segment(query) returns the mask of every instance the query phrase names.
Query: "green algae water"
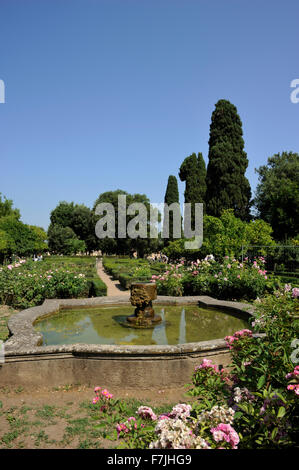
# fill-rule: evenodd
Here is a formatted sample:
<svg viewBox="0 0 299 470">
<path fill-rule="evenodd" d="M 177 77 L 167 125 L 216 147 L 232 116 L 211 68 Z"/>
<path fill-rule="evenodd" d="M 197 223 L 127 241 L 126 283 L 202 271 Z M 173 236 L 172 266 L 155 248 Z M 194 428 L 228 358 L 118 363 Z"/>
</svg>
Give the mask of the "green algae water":
<svg viewBox="0 0 299 470">
<path fill-rule="evenodd" d="M 56 345 L 81 343 L 88 344 L 131 345 L 172 345 L 211 340 L 223 338 L 227 335 L 232 335 L 235 331 L 249 327 L 247 321 L 233 313 L 223 312 L 219 310 L 205 309 L 194 306 L 162 306 L 154 305 L 155 314 L 162 316 L 162 322 L 149 329 L 137 329 L 124 325 L 127 316 L 132 315 L 134 310 L 131 306 L 106 306 L 101 308 L 67 309 L 39 320 L 35 324 L 35 329 L 43 335 L 43 345 Z"/>
</svg>

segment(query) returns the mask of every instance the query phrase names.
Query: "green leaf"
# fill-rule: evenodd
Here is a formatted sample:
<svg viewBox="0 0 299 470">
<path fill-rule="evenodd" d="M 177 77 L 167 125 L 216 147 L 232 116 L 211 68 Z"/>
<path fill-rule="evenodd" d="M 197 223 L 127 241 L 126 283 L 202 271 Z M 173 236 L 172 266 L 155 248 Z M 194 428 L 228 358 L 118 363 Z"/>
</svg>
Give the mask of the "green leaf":
<svg viewBox="0 0 299 470">
<path fill-rule="evenodd" d="M 276 436 L 278 432 L 278 428 L 274 428 L 271 434 L 271 438 L 274 439 L 275 439 Z"/>
<path fill-rule="evenodd" d="M 94 425 L 94 429 L 98 429 L 102 428 L 106 426 L 106 424 L 107 423 L 104 422 L 100 423 L 95 426 Z"/>
<path fill-rule="evenodd" d="M 286 410 L 283 406 L 279 408 L 277 415 L 278 418 L 282 418 L 286 413 Z"/>
<path fill-rule="evenodd" d="M 262 375 L 259 379 L 257 385 L 257 389 L 261 389 L 265 383 L 266 382 L 266 378 L 265 375 Z"/>
</svg>

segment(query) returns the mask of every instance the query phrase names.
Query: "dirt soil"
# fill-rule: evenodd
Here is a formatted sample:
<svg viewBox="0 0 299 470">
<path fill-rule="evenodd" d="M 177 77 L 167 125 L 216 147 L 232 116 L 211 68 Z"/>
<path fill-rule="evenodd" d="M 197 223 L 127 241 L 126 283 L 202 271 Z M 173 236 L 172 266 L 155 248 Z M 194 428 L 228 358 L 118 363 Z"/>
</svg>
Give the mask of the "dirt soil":
<svg viewBox="0 0 299 470">
<path fill-rule="evenodd" d="M 66 385 L 61 387 L 49 388 L 42 388 L 31 390 L 20 387 L 16 388 L 0 387 L 0 449 L 10 448 L 15 449 L 35 449 L 39 448 L 52 449 L 99 448 L 118 448 L 119 440 L 108 438 L 102 431 L 97 434 L 93 427 L 100 422 L 92 409 L 92 400 L 95 396 L 93 387 L 87 387 L 83 385 Z M 128 417 L 136 413 L 137 409 L 141 404 L 150 406 L 155 410 L 163 410 L 166 406 L 170 410 L 174 404 L 190 402 L 190 397 L 186 397 L 186 388 L 177 389 L 130 390 L 118 389 L 108 390 L 113 394 L 115 399 L 124 399 L 128 406 Z M 110 427 L 110 431 L 115 429 L 115 423 Z"/>
</svg>

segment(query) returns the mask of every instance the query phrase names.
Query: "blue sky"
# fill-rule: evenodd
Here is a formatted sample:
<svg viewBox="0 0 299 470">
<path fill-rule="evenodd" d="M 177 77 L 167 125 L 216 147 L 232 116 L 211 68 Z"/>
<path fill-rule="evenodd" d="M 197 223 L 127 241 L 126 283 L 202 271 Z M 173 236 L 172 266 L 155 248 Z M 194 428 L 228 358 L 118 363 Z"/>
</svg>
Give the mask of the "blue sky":
<svg viewBox="0 0 299 470">
<path fill-rule="evenodd" d="M 209 0 L 13 0 L 0 0 L 0 79 L 4 81 L 6 102 L 0 105 L 0 142 L 1 176 L 0 192 L 10 198 L 20 210 L 23 222 L 48 227 L 50 213 L 61 200 L 74 201 L 91 207 L 100 193 L 120 188 L 132 193 L 146 193 L 154 203 L 163 202 L 168 176 L 176 175 L 184 158 L 194 152 L 202 152 L 207 163 L 210 120 L 216 101 L 226 98 L 236 105 L 243 124 L 245 147 L 249 161 L 247 173 L 253 192 L 257 183 L 256 167 L 266 163 L 268 157 L 283 150 L 299 152 L 299 105 L 291 102 L 291 81 L 299 77 L 299 27 L 299 0 Z M 180 194 L 183 202 L 184 183 L 179 182 Z"/>
</svg>

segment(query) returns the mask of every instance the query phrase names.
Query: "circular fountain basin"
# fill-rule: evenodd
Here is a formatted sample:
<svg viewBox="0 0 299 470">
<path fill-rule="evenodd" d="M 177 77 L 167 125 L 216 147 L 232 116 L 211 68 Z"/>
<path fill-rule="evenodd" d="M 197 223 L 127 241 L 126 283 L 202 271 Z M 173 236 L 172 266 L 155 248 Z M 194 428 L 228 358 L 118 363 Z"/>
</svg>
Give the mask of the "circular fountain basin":
<svg viewBox="0 0 299 470">
<path fill-rule="evenodd" d="M 83 299 L 59 299 L 47 300 L 40 306 L 24 310 L 11 317 L 8 324 L 11 336 L 4 344 L 5 361 L 0 366 L 0 384 L 5 385 L 40 386 L 58 386 L 68 384 L 98 385 L 107 387 L 138 388 L 142 389 L 163 388 L 181 386 L 190 381 L 195 366 L 199 364 L 203 358 L 209 358 L 216 364 L 224 366 L 230 363 L 230 352 L 223 337 L 247 326 L 249 317 L 255 313 L 253 307 L 237 302 L 220 301 L 207 296 L 179 297 L 158 296 L 153 303 L 156 312 L 163 317 L 162 323 L 149 330 L 128 329 L 121 325 L 121 318 L 132 312 L 132 306 L 126 296 Z M 111 331 L 111 323 L 120 330 Z"/>
<path fill-rule="evenodd" d="M 55 313 L 37 320 L 34 324 L 36 331 L 43 335 L 43 345 L 56 345 L 80 343 L 87 344 L 132 345 L 176 345 L 213 340 L 224 337 L 244 328 L 249 328 L 248 322 L 240 315 L 216 309 L 210 309 L 202 308 L 196 305 L 172 306 L 155 305 L 155 311 L 161 318 L 161 323 L 153 324 L 150 328 L 138 327 L 127 322 L 127 316 L 131 314 L 133 307 L 125 306 L 109 306 L 61 310 Z"/>
</svg>

